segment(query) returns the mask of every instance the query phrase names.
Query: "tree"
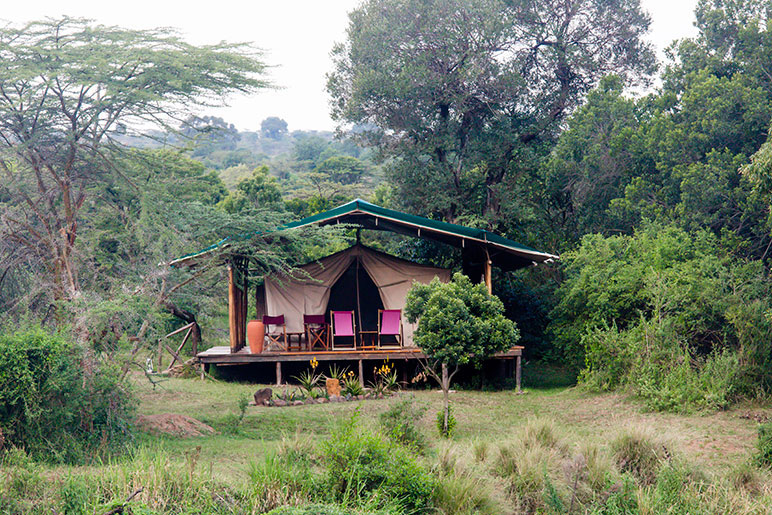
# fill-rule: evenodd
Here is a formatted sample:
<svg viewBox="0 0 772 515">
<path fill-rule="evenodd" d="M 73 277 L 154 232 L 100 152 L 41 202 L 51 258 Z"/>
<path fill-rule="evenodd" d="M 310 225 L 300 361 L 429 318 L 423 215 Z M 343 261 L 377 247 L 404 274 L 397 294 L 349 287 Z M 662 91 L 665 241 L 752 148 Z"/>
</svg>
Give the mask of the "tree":
<svg viewBox="0 0 772 515">
<path fill-rule="evenodd" d="M 345 185 L 355 184 L 359 182 L 367 171 L 364 163 L 360 160 L 354 157 L 348 156 L 335 156 L 326 159 L 316 167 L 316 171 L 328 177 L 330 181 L 336 182 Z"/>
<path fill-rule="evenodd" d="M 280 139 L 288 134 L 288 125 L 286 121 L 278 117 L 268 117 L 261 122 L 261 132 L 264 137 L 276 140 Z"/>
<path fill-rule="evenodd" d="M 115 137 L 133 127 L 161 126 L 167 128 L 192 108 L 216 104 L 227 93 L 253 91 L 266 85 L 259 77 L 265 68 L 250 47 L 223 43 L 211 46 L 192 46 L 165 29 L 139 31 L 91 25 L 86 20 L 64 18 L 34 22 L 20 27 L 3 27 L 0 31 L 0 58 L 4 62 L 0 74 L 0 173 L 3 177 L 2 191 L 12 200 L 2 206 L 2 238 L 24 248 L 30 259 L 37 259 L 53 286 L 54 298 L 71 299 L 78 297 L 80 290 L 77 262 L 77 245 L 82 209 L 93 196 L 94 189 L 108 172 L 120 173 L 113 164 L 121 149 Z"/>
<path fill-rule="evenodd" d="M 389 173 L 399 190 L 397 198 L 414 211 L 434 213 L 449 221 L 476 216 L 479 225 L 494 227 L 502 222 L 511 197 L 507 190 L 523 173 L 533 173 L 533 154 L 543 155 L 565 115 L 571 112 L 601 77 L 616 72 L 627 85 L 652 71 L 655 57 L 649 45 L 642 41 L 650 20 L 641 10 L 638 0 L 599 2 L 584 0 L 513 1 L 485 0 L 382 1 L 370 0 L 351 13 L 346 41 L 333 49 L 335 68 L 328 78 L 328 88 L 333 100 L 333 117 L 341 123 L 360 126 L 357 137 L 380 149 L 382 159 L 390 158 Z"/>
<path fill-rule="evenodd" d="M 236 213 L 246 209 L 267 209 L 282 210 L 282 195 L 276 178 L 269 174 L 268 166 L 264 165 L 255 169 L 250 177 L 241 179 L 236 187 L 236 191 L 230 193 L 218 206 L 230 213 Z"/>
<path fill-rule="evenodd" d="M 470 364 L 480 366 L 484 360 L 493 354 L 510 348 L 519 340 L 519 333 L 515 323 L 504 317 L 503 303 L 496 297 L 488 294 L 484 284 L 473 285 L 468 277 L 457 272 L 449 283 L 443 283 L 436 278 L 427 285 L 415 283 L 408 294 L 405 309 L 406 318 L 412 323 L 419 322 L 413 339 L 428 358 L 423 369 L 440 384 L 443 391 L 443 433 L 447 436 L 449 416 L 449 400 L 448 395 L 451 381 L 461 365 Z"/>
</svg>

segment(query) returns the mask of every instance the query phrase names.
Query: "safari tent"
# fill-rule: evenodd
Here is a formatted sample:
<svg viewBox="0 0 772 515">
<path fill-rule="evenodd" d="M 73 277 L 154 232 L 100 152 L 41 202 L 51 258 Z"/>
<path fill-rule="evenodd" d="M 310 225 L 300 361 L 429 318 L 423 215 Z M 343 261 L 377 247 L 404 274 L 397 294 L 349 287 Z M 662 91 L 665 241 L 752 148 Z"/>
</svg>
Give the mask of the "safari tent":
<svg viewBox="0 0 772 515">
<path fill-rule="evenodd" d="M 300 273 L 291 276 L 276 275 L 264 277 L 261 284 L 253 284 L 248 280 L 249 256 L 227 254 L 232 238 L 225 238 L 211 246 L 172 261 L 172 266 L 195 266 L 200 257 L 216 251 L 223 256 L 228 272 L 228 296 L 230 331 L 230 346 L 214 347 L 197 355 L 202 364 L 230 365 L 254 363 L 275 363 L 277 384 L 281 382 L 281 362 L 307 362 L 312 355 L 316 360 L 358 361 L 361 372 L 363 360 L 397 359 L 414 360 L 423 356 L 413 343 L 413 326 L 403 319 L 404 334 L 399 348 L 393 349 L 354 347 L 350 350 L 321 352 L 308 345 L 300 350 L 273 349 L 255 355 L 245 348 L 248 319 L 282 315 L 286 331 L 302 337 L 304 315 L 325 315 L 329 321 L 330 311 L 353 311 L 358 332 L 369 333 L 377 325 L 378 309 L 400 310 L 404 308 L 407 293 L 414 280 L 425 284 L 435 277 L 446 282 L 450 277 L 450 270 L 420 265 L 358 244 L 298 268 Z M 492 266 L 507 271 L 554 261 L 558 256 L 533 249 L 486 230 L 466 227 L 385 208 L 358 199 L 329 210 L 279 227 L 270 233 L 248 234 L 244 238 L 264 235 L 268 237 L 311 225 L 350 224 L 363 230 L 386 231 L 439 242 L 460 249 L 462 271 L 474 281 L 484 282 L 492 292 Z M 518 370 L 522 348 L 515 346 L 495 358 L 503 360 L 517 360 Z M 354 334 L 356 341 L 363 342 L 365 334 Z M 254 308 L 249 309 L 251 295 L 254 299 Z"/>
<path fill-rule="evenodd" d="M 264 281 L 266 314 L 284 314 L 288 332 L 303 332 L 303 314 L 324 314 L 334 311 L 353 311 L 357 326 L 363 330 L 374 330 L 377 326 L 378 309 L 403 310 L 407 294 L 414 281 L 426 284 L 436 277 L 445 282 L 450 279 L 450 270 L 422 265 L 395 257 L 358 244 L 312 263 L 299 267 L 299 273 L 293 277 L 281 276 L 267 276 Z M 413 325 L 404 321 L 404 347 L 413 347 Z"/>
</svg>

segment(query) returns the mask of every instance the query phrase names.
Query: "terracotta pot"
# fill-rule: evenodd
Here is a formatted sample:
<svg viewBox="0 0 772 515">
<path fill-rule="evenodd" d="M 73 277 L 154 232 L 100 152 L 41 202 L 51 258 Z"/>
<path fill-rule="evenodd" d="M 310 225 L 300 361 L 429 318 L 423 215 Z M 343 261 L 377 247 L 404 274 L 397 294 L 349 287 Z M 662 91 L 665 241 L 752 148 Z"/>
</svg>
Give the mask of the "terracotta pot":
<svg viewBox="0 0 772 515">
<path fill-rule="evenodd" d="M 251 320 L 247 325 L 247 337 L 249 344 L 251 354 L 258 354 L 263 352 L 265 332 L 265 327 L 262 321 L 256 320 Z"/>
</svg>

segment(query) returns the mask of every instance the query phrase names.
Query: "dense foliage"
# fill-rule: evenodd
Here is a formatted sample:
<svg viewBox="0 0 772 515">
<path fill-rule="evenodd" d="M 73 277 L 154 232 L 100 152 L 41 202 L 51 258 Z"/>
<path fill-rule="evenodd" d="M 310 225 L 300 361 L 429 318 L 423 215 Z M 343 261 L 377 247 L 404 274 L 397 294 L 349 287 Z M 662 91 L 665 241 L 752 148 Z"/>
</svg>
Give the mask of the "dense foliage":
<svg viewBox="0 0 772 515">
<path fill-rule="evenodd" d="M 132 436 L 131 428 L 135 405 L 127 383 L 121 380 L 118 370 L 96 358 L 60 335 L 51 335 L 40 329 L 0 335 L 0 413 L 0 433 L 7 448 L 15 446 L 26 450 L 29 455 L 42 460 L 61 463 L 76 463 L 89 462 L 122 450 Z"/>
<path fill-rule="evenodd" d="M 560 300 L 554 311 L 551 329 L 557 343 L 582 371 L 581 382 L 598 389 L 611 389 L 628 384 L 655 409 L 684 410 L 694 407 L 724 408 L 738 395 L 750 396 L 770 391 L 772 350 L 768 344 L 772 331 L 768 314 L 772 308 L 768 275 L 761 262 L 744 260 L 732 246 L 733 241 L 721 241 L 708 231 L 702 230 L 691 233 L 676 227 L 650 224 L 628 236 L 586 236 L 577 250 L 564 256 L 566 279 L 557 292 Z"/>
<path fill-rule="evenodd" d="M 404 314 L 409 321 L 418 323 L 414 336 L 415 343 L 433 360 L 453 366 L 470 363 L 479 364 L 492 354 L 512 347 L 519 340 L 519 333 L 513 322 L 503 316 L 503 304 L 497 297 L 489 295 L 484 284 L 474 284 L 464 274 L 456 273 L 450 282 L 444 283 L 435 278 L 430 284 L 414 284 L 408 295 Z"/>
</svg>

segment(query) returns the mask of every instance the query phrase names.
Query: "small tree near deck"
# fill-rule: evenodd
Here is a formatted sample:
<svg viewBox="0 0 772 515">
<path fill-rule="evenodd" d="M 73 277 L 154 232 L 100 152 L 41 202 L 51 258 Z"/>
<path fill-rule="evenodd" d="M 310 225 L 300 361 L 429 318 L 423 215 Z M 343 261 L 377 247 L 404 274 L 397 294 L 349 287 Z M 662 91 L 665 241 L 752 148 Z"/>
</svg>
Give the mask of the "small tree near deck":
<svg viewBox="0 0 772 515">
<path fill-rule="evenodd" d="M 419 322 L 413 339 L 428 357 L 424 365 L 426 373 L 439 382 L 443 392 L 443 434 L 448 437 L 449 405 L 449 389 L 451 381 L 461 365 L 470 364 L 480 366 L 484 360 L 493 354 L 511 348 L 519 338 L 519 332 L 514 322 L 504 317 L 504 304 L 496 297 L 489 294 L 484 284 L 473 285 L 468 277 L 457 272 L 449 283 L 444 283 L 436 278 L 427 285 L 415 283 L 408 294 L 405 310 L 406 318 L 412 323 Z"/>
</svg>

